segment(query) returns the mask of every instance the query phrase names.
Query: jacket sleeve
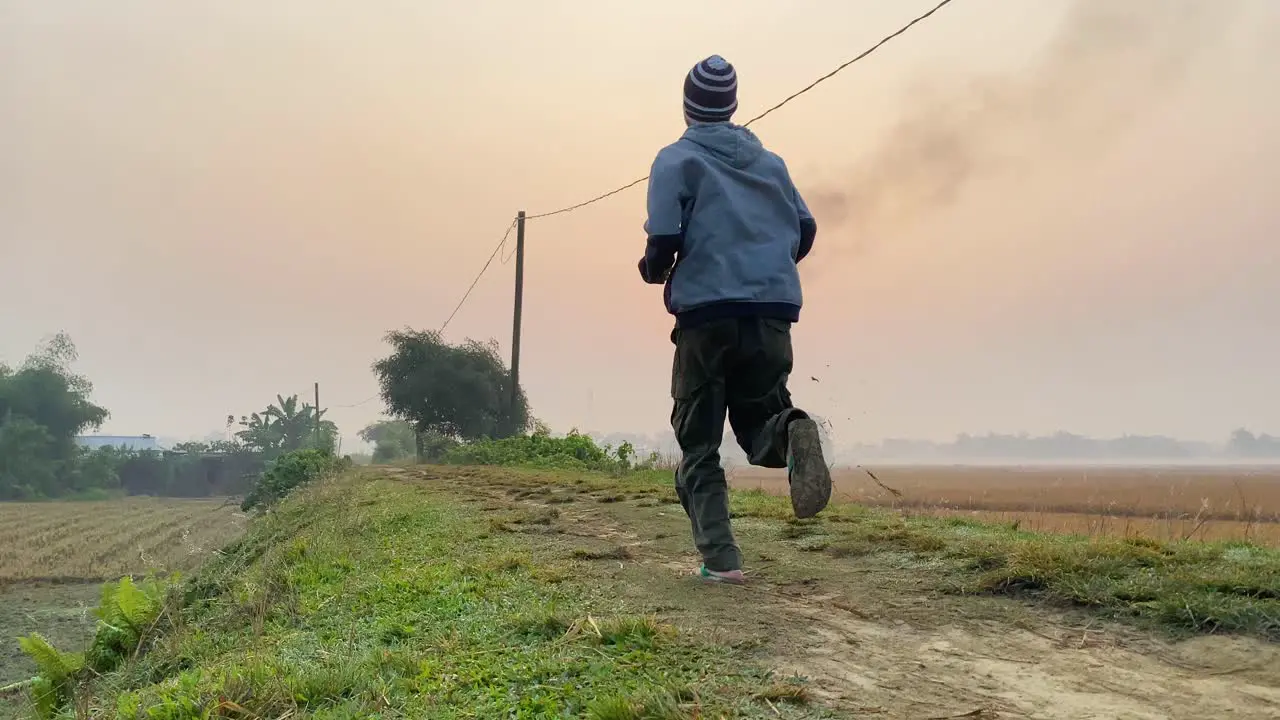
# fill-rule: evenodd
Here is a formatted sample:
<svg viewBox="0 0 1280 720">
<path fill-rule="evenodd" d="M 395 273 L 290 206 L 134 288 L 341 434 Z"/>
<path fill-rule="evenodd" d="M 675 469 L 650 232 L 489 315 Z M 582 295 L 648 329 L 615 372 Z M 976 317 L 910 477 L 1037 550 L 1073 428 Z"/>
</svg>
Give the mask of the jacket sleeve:
<svg viewBox="0 0 1280 720">
<path fill-rule="evenodd" d="M 800 235 L 800 240 L 796 258 L 797 263 L 804 259 L 812 249 L 817 231 L 816 221 L 799 191 L 795 188 L 794 193 L 799 217 Z"/>
<path fill-rule="evenodd" d="M 640 276 L 647 284 L 662 284 L 665 280 L 665 275 L 673 266 L 684 242 L 684 210 L 689 194 L 679 163 L 664 152 L 660 152 L 652 165 L 648 184 L 647 199 L 647 217 L 644 227 L 647 237 L 645 252 L 639 263 Z"/>
</svg>

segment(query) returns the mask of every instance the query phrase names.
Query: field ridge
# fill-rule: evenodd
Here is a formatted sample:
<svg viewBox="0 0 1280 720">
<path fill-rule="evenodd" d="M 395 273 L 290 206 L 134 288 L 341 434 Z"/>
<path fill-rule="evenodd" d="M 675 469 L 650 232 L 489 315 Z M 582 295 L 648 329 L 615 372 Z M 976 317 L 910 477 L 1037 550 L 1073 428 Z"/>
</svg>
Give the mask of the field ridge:
<svg viewBox="0 0 1280 720">
<path fill-rule="evenodd" d="M 1280 707 L 1280 634 L 1280 555 L 1248 545 L 1054 537 L 962 520 L 918 517 L 851 505 L 835 505 L 815 521 L 790 519 L 785 500 L 760 492 L 734 492 L 733 512 L 751 583 L 743 588 L 698 585 L 688 574 L 697 563 L 667 475 L 610 476 L 494 467 L 365 468 L 305 489 L 251 525 L 247 535 L 209 560 L 183 588 L 184 599 L 134 663 L 83 687 L 82 708 L 126 718 L 164 708 L 162 717 L 477 717 L 710 718 L 937 717 L 1064 718 L 1269 716 Z M 1175 595 L 1192 616 L 1173 613 Z M 1214 566 L 1227 555 L 1239 566 Z"/>
</svg>

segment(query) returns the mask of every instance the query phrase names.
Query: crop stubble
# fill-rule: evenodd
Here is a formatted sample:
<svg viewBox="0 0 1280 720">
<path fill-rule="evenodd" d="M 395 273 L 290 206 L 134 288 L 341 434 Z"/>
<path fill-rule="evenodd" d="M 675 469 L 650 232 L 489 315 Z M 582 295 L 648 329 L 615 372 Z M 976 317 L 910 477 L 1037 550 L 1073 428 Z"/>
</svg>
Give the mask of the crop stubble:
<svg viewBox="0 0 1280 720">
<path fill-rule="evenodd" d="M 153 571 L 163 572 L 190 568 L 209 552 L 224 545 L 244 530 L 245 516 L 222 500 L 195 500 L 130 498 L 121 500 L 94 502 L 0 503 L 0 585 L 35 581 L 88 582 Z"/>
</svg>

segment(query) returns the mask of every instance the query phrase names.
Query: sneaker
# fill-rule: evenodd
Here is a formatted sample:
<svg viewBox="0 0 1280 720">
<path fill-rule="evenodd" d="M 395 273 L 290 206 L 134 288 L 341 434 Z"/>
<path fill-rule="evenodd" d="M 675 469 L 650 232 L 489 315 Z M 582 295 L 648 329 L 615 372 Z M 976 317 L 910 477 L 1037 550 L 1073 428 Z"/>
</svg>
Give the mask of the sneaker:
<svg viewBox="0 0 1280 720">
<path fill-rule="evenodd" d="M 708 582 L 723 583 L 740 585 L 745 583 L 745 577 L 742 570 L 720 571 L 714 571 L 707 569 L 704 564 L 695 574 L 699 579 Z"/>
<path fill-rule="evenodd" d="M 829 469 L 824 459 L 817 423 L 809 418 L 792 421 L 788 426 L 788 444 L 787 465 L 791 499 L 795 516 L 800 519 L 814 517 L 827 506 L 832 492 L 832 483 Z"/>
</svg>

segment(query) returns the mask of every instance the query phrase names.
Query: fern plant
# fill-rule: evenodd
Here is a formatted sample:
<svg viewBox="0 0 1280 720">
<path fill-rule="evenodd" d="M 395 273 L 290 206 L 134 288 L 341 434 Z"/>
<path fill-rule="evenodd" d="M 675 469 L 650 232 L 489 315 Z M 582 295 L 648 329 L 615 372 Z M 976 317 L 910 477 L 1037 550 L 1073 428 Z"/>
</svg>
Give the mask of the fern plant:
<svg viewBox="0 0 1280 720">
<path fill-rule="evenodd" d="M 163 601 L 163 585 L 151 578 L 139 585 L 128 576 L 115 583 L 105 583 L 102 589 L 99 607 L 94 611 L 99 620 L 98 630 L 87 654 L 88 665 L 97 673 L 110 672 L 137 649 L 160 614 Z"/>
<path fill-rule="evenodd" d="M 42 636 L 35 634 L 19 639 L 20 647 L 36 664 L 39 673 L 31 685 L 31 694 L 37 717 L 46 720 L 52 718 L 73 699 L 75 683 L 87 671 L 96 674 L 108 672 L 115 669 L 138 650 L 163 609 L 164 584 L 152 578 L 137 584 L 128 576 L 116 582 L 103 584 L 99 607 L 94 611 L 99 620 L 97 630 L 87 653 L 67 653 L 57 650 Z"/>
<path fill-rule="evenodd" d="M 37 665 L 38 675 L 31 688 L 32 699 L 38 718 L 52 718 L 58 710 L 72 699 L 75 678 L 85 666 L 85 656 L 78 653 L 65 653 L 56 649 L 41 635 L 35 633 L 19 639 L 20 648 Z"/>
</svg>

